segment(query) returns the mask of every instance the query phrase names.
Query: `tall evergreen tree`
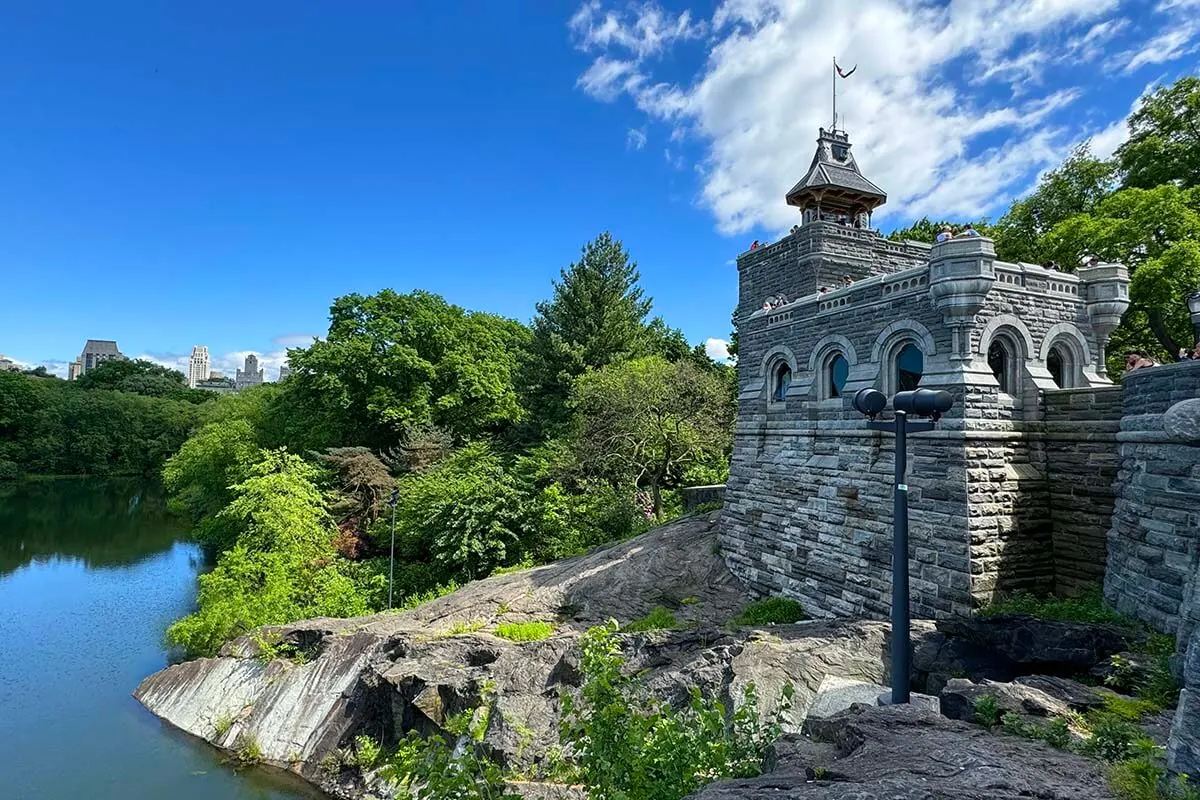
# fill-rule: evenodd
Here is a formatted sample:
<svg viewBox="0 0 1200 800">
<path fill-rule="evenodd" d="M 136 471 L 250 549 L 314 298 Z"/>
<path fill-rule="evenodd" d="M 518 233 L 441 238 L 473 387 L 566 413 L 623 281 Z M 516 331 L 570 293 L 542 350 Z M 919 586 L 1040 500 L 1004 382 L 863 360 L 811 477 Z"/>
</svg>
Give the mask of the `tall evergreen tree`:
<svg viewBox="0 0 1200 800">
<path fill-rule="evenodd" d="M 566 421 L 568 415 L 566 403 L 573 381 L 586 370 L 645 355 L 675 340 L 660 321 L 647 322 L 652 303 L 639 286 L 639 272 L 621 243 L 606 231 L 583 247 L 580 260 L 561 271 L 561 279 L 554 282 L 554 295 L 551 300 L 538 303 L 528 357 L 524 367 L 524 388 L 533 419 L 544 429 Z"/>
</svg>

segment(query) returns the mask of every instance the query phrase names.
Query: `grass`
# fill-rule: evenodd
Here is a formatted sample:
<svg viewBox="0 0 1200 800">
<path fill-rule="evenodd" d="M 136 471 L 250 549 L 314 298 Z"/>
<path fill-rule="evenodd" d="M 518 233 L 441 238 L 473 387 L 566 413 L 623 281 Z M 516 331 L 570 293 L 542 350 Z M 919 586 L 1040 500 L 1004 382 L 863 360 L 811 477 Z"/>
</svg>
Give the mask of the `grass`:
<svg viewBox="0 0 1200 800">
<path fill-rule="evenodd" d="M 521 561 L 513 565 L 497 567 L 490 573 L 489 577 L 514 573 L 530 569 L 536 566 L 534 562 L 531 558 L 527 557 Z"/>
<path fill-rule="evenodd" d="M 973 704 L 974 718 L 977 723 L 989 728 L 996 726 L 1001 720 L 1000 712 L 997 700 L 994 696 L 986 695 L 976 699 Z"/>
<path fill-rule="evenodd" d="M 987 605 L 976 612 L 978 616 L 987 617 L 1010 613 L 1028 614 L 1044 620 L 1115 624 L 1131 627 L 1140 627 L 1140 623 L 1108 606 L 1105 602 L 1098 586 L 1082 595 L 1072 598 L 1040 598 L 1027 593 L 1016 593 L 1005 600 Z"/>
<path fill-rule="evenodd" d="M 224 736 L 231 728 L 234 720 L 232 715 L 223 715 L 214 722 L 215 736 L 219 738 Z"/>
<path fill-rule="evenodd" d="M 452 581 L 446 584 L 438 586 L 425 592 L 412 594 L 403 598 L 393 612 L 409 611 L 453 592 L 460 588 L 456 582 Z"/>
<path fill-rule="evenodd" d="M 769 597 L 752 603 L 730 622 L 735 626 L 745 626 L 775 624 L 789 624 L 804 619 L 804 613 L 802 605 L 797 601 L 789 598 L 777 597 Z"/>
<path fill-rule="evenodd" d="M 550 637 L 554 630 L 554 623 L 539 621 L 500 623 L 496 629 L 496 636 L 516 642 L 529 642 L 542 640 Z"/>
<path fill-rule="evenodd" d="M 240 739 L 238 745 L 234 751 L 231 759 L 235 768 L 242 768 L 254 766 L 262 763 L 264 759 L 262 751 L 257 741 L 251 735 Z"/>
<path fill-rule="evenodd" d="M 1200 800 L 1200 790 L 1188 785 L 1186 777 L 1180 776 L 1173 782 L 1165 782 L 1165 769 L 1154 758 L 1144 757 L 1129 760 L 1113 765 L 1108 773 L 1108 783 L 1113 792 L 1125 800 Z"/>
<path fill-rule="evenodd" d="M 382 754 L 382 748 L 371 736 L 361 735 L 354 738 L 354 748 L 355 762 L 360 769 L 371 769 L 378 763 Z"/>
<path fill-rule="evenodd" d="M 1116 694 L 1105 693 L 1103 696 L 1104 710 L 1120 718 L 1131 722 L 1135 722 L 1145 715 L 1159 711 L 1162 707 L 1151 701 L 1138 698 L 1131 698 Z"/>
<path fill-rule="evenodd" d="M 452 636 L 473 633 L 483 629 L 486 623 L 481 620 L 476 620 L 472 620 L 456 622 L 448 629 L 444 632 L 443 636 Z"/>
<path fill-rule="evenodd" d="M 678 626 L 678 622 L 672 612 L 662 605 L 657 605 L 646 616 L 625 626 L 624 630 L 628 632 L 641 632 L 674 628 Z"/>
</svg>

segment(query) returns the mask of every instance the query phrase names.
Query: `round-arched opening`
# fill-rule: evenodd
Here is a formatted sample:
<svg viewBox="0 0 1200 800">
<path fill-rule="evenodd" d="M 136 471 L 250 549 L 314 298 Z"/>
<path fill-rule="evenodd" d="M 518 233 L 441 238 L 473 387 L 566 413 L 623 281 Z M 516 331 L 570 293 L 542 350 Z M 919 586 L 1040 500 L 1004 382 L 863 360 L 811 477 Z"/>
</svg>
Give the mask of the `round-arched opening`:
<svg viewBox="0 0 1200 800">
<path fill-rule="evenodd" d="M 1060 388 L 1075 388 L 1077 384 L 1077 361 L 1074 351 L 1066 343 L 1058 342 L 1051 347 L 1046 358 L 1046 366 L 1056 386 Z"/>
<path fill-rule="evenodd" d="M 771 398 L 773 402 L 782 402 L 785 398 L 791 382 L 792 374 L 790 366 L 785 362 L 776 366 L 772 373 L 771 388 Z"/>
<path fill-rule="evenodd" d="M 898 351 L 895 361 L 896 391 L 909 391 L 917 389 L 923 376 L 924 354 L 916 344 L 908 342 Z"/>
<path fill-rule="evenodd" d="M 837 353 L 828 361 L 826 371 L 827 397 L 836 398 L 841 396 L 849 374 L 849 364 L 847 360 L 841 353 Z"/>
<path fill-rule="evenodd" d="M 1013 394 L 1014 384 L 1013 368 L 1014 358 L 1010 346 L 1006 340 L 1001 337 L 996 337 L 989 346 L 987 356 L 988 365 L 999 386 L 1001 393 Z"/>
</svg>

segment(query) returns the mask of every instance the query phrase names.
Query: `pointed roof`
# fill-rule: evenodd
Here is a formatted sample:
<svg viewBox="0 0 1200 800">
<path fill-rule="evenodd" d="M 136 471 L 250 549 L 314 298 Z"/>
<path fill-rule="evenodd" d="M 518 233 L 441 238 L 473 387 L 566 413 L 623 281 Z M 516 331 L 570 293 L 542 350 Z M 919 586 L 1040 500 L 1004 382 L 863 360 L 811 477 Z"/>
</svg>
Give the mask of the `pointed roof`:
<svg viewBox="0 0 1200 800">
<path fill-rule="evenodd" d="M 860 207 L 869 211 L 886 202 L 886 193 L 862 175 L 851 151 L 851 145 L 846 132 L 821 128 L 817 142 L 817 148 L 807 174 L 786 194 L 787 204 L 802 207 L 815 204 L 819 198 L 823 204 L 833 206 L 840 205 Z"/>
</svg>

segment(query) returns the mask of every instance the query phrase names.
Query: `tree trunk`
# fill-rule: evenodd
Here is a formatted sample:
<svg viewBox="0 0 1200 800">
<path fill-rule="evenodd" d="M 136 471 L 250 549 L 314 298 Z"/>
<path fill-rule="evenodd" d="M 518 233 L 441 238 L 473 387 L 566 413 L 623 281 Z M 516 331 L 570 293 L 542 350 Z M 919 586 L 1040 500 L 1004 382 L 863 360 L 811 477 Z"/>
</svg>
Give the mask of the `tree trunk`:
<svg viewBox="0 0 1200 800">
<path fill-rule="evenodd" d="M 1180 348 L 1167 329 L 1163 320 L 1161 310 L 1154 308 L 1148 309 L 1148 322 L 1151 330 L 1165 349 L 1168 355 L 1172 360 L 1176 358 Z"/>
<path fill-rule="evenodd" d="M 656 522 L 661 521 L 662 514 L 661 511 L 661 492 L 659 479 L 659 475 L 654 475 L 651 480 L 651 491 L 654 517 Z"/>
</svg>

